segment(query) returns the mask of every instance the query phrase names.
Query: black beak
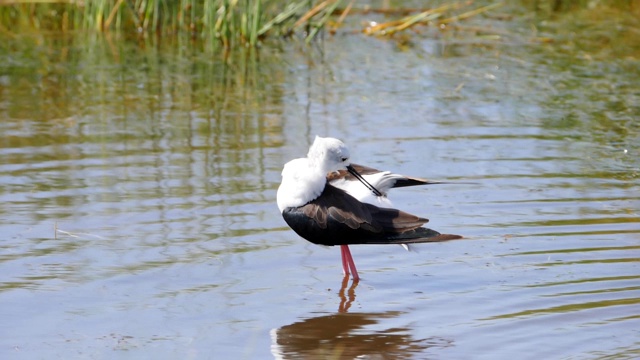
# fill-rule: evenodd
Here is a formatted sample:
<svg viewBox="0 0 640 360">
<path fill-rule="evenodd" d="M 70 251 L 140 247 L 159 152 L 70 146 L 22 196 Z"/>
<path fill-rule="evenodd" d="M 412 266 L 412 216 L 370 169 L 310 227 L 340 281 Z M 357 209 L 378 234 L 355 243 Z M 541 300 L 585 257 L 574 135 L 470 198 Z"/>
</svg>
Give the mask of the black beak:
<svg viewBox="0 0 640 360">
<path fill-rule="evenodd" d="M 382 196 L 382 193 L 364 179 L 361 174 L 356 171 L 351 165 L 350 165 L 346 167 L 347 171 L 355 177 L 366 187 L 373 192 L 374 195 L 378 196 Z"/>
</svg>

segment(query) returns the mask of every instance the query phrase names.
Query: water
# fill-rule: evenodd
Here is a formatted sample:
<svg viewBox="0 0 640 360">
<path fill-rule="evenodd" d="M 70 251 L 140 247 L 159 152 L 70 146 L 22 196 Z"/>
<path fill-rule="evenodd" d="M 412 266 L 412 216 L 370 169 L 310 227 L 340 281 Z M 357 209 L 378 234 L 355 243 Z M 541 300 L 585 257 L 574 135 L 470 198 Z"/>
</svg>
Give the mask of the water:
<svg viewBox="0 0 640 360">
<path fill-rule="evenodd" d="M 16 359 L 59 358 L 356 358 L 606 358 L 636 358 L 640 352 L 639 134 L 638 45 L 634 39 L 622 39 L 607 51 L 586 36 L 565 37 L 567 29 L 551 22 L 536 35 L 553 37 L 555 42 L 535 41 L 526 26 L 539 20 L 524 17 L 520 20 L 477 19 L 473 25 L 506 35 L 497 40 L 462 32 L 414 36 L 409 43 L 341 33 L 310 49 L 294 41 L 263 48 L 258 57 L 238 55 L 228 67 L 191 43 L 127 43 L 116 39 L 83 36 L 27 35 L 3 42 L 0 65 L 0 219 L 0 357 Z M 342 279 L 338 249 L 313 246 L 295 235 L 279 216 L 274 199 L 283 163 L 305 153 L 315 134 L 340 137 L 351 146 L 354 162 L 416 176 L 474 183 L 394 190 L 392 200 L 401 209 L 430 218 L 430 226 L 438 231 L 465 235 L 465 241 L 420 245 L 414 253 L 395 246 L 354 247 L 352 251 L 363 281 L 356 285 Z M 638 29 L 631 23 L 599 34 Z"/>
</svg>

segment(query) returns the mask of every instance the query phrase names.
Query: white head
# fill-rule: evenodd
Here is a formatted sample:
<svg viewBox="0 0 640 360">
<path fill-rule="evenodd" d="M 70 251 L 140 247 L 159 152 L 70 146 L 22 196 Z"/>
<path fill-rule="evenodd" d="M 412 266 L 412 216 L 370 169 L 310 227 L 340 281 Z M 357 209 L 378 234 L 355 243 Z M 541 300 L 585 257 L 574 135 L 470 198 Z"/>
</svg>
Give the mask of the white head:
<svg viewBox="0 0 640 360">
<path fill-rule="evenodd" d="M 285 164 L 282 174 L 282 181 L 277 194 L 278 206 L 281 212 L 288 207 L 299 207 L 320 196 L 326 185 L 326 177 L 328 173 L 346 169 L 366 186 L 375 196 L 382 196 L 382 194 L 364 179 L 350 164 L 350 152 L 343 142 L 334 138 L 324 138 L 316 136 L 314 142 L 310 148 L 306 158 L 295 159 Z"/>
<path fill-rule="evenodd" d="M 311 146 L 307 155 L 311 166 L 316 168 L 326 175 L 328 173 L 345 169 L 350 165 L 350 152 L 346 145 L 341 141 L 337 139 L 328 137 L 325 138 L 317 136 Z"/>
<path fill-rule="evenodd" d="M 294 207 L 301 206 L 310 201 L 318 197 L 322 192 L 326 183 L 326 177 L 328 173 L 347 168 L 350 164 L 349 160 L 350 156 L 350 152 L 344 143 L 337 139 L 333 138 L 324 138 L 316 136 L 314 142 L 310 148 L 306 158 L 295 159 L 285 164 L 282 174 L 282 182 L 278 190 L 277 197 L 278 206 L 281 211 L 288 207 Z"/>
</svg>

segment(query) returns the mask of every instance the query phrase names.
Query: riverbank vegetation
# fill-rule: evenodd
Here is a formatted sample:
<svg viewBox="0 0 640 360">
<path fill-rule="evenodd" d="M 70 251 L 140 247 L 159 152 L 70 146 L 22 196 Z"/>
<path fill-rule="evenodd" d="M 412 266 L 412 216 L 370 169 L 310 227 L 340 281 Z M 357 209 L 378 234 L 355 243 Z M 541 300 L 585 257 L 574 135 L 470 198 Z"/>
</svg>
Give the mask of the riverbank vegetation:
<svg viewBox="0 0 640 360">
<path fill-rule="evenodd" d="M 352 24 L 349 31 L 362 33 L 372 36 L 386 37 L 423 26 L 431 25 L 444 28 L 451 23 L 458 23 L 473 17 L 482 15 L 500 7 L 502 3 L 495 1 L 475 1 L 471 0 L 447 1 L 426 4 L 422 7 L 415 7 L 419 2 L 412 2 L 411 6 L 403 4 L 374 6 L 353 0 L 299 0 L 295 1 L 273 0 L 0 0 L 0 33 L 14 34 L 26 31 L 55 32 L 92 31 L 99 33 L 116 33 L 126 36 L 153 36 L 162 37 L 187 35 L 227 50 L 240 46 L 247 47 L 257 47 L 264 39 L 298 36 L 309 42 L 323 31 L 334 33 L 342 29 L 346 19 L 353 15 L 372 14 L 382 21 L 369 21 Z M 602 6 L 626 7 L 633 12 L 639 12 L 640 0 L 613 0 L 604 2 L 593 0 L 522 0 L 523 5 L 532 11 L 560 12 Z"/>
<path fill-rule="evenodd" d="M 227 49 L 237 45 L 254 46 L 269 36 L 284 37 L 299 33 L 309 42 L 322 30 L 333 32 L 337 31 L 350 14 L 379 13 L 390 21 L 363 25 L 361 31 L 369 35 L 386 36 L 417 26 L 436 22 L 442 24 L 463 20 L 498 7 L 499 3 L 477 5 L 472 1 L 451 1 L 439 6 L 424 8 L 372 7 L 356 3 L 355 0 L 290 1 L 274 0 L 33 0 L 1 0 L 0 5 L 0 30 L 8 33 L 27 30 L 67 32 L 81 30 L 91 30 L 104 33 L 113 32 L 142 35 L 170 36 L 186 33 L 193 37 L 217 43 Z"/>
</svg>

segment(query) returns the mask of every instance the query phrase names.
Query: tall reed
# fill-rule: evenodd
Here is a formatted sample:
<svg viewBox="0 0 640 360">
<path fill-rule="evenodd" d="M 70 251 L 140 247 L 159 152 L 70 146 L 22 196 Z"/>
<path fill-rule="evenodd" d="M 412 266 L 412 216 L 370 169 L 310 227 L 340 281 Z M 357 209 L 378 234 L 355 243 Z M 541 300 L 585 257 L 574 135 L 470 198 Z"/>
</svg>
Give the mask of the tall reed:
<svg viewBox="0 0 640 360">
<path fill-rule="evenodd" d="M 278 0 L 1 0 L 0 5 L 0 31 L 11 33 L 19 29 L 68 31 L 92 29 L 103 32 L 116 31 L 120 32 L 133 31 L 140 33 L 154 32 L 159 35 L 169 35 L 184 31 L 188 32 L 194 37 L 201 37 L 221 44 L 226 48 L 236 45 L 256 46 L 261 38 L 271 32 L 275 34 L 286 34 L 303 24 L 312 25 L 314 30 L 310 37 L 314 36 L 327 22 L 330 16 L 340 3 L 340 0 L 330 0 L 322 1 L 316 6 L 309 0 L 288 1 Z"/>
<path fill-rule="evenodd" d="M 304 30 L 306 41 L 310 41 L 322 30 L 330 26 L 334 29 L 338 27 L 349 13 L 357 13 L 358 9 L 353 9 L 355 0 L 296 0 L 292 1 L 278 0 L 0 0 L 0 33 L 14 33 L 24 30 L 66 31 L 91 30 L 105 32 L 135 33 L 141 35 L 171 36 L 180 33 L 186 33 L 195 38 L 204 40 L 215 46 L 222 46 L 226 51 L 238 46 L 255 47 L 267 36 L 288 36 L 299 30 Z M 494 9 L 501 4 L 496 3 L 485 6 L 474 6 L 474 0 L 461 1 L 449 1 L 438 7 L 421 9 L 400 9 L 396 11 L 385 8 L 380 12 L 387 19 L 399 14 L 405 16 L 365 28 L 363 32 L 370 35 L 387 36 L 421 25 L 457 22 Z M 333 16 L 337 21 L 330 22 Z M 359 13 L 368 11 L 367 7 Z"/>
</svg>

